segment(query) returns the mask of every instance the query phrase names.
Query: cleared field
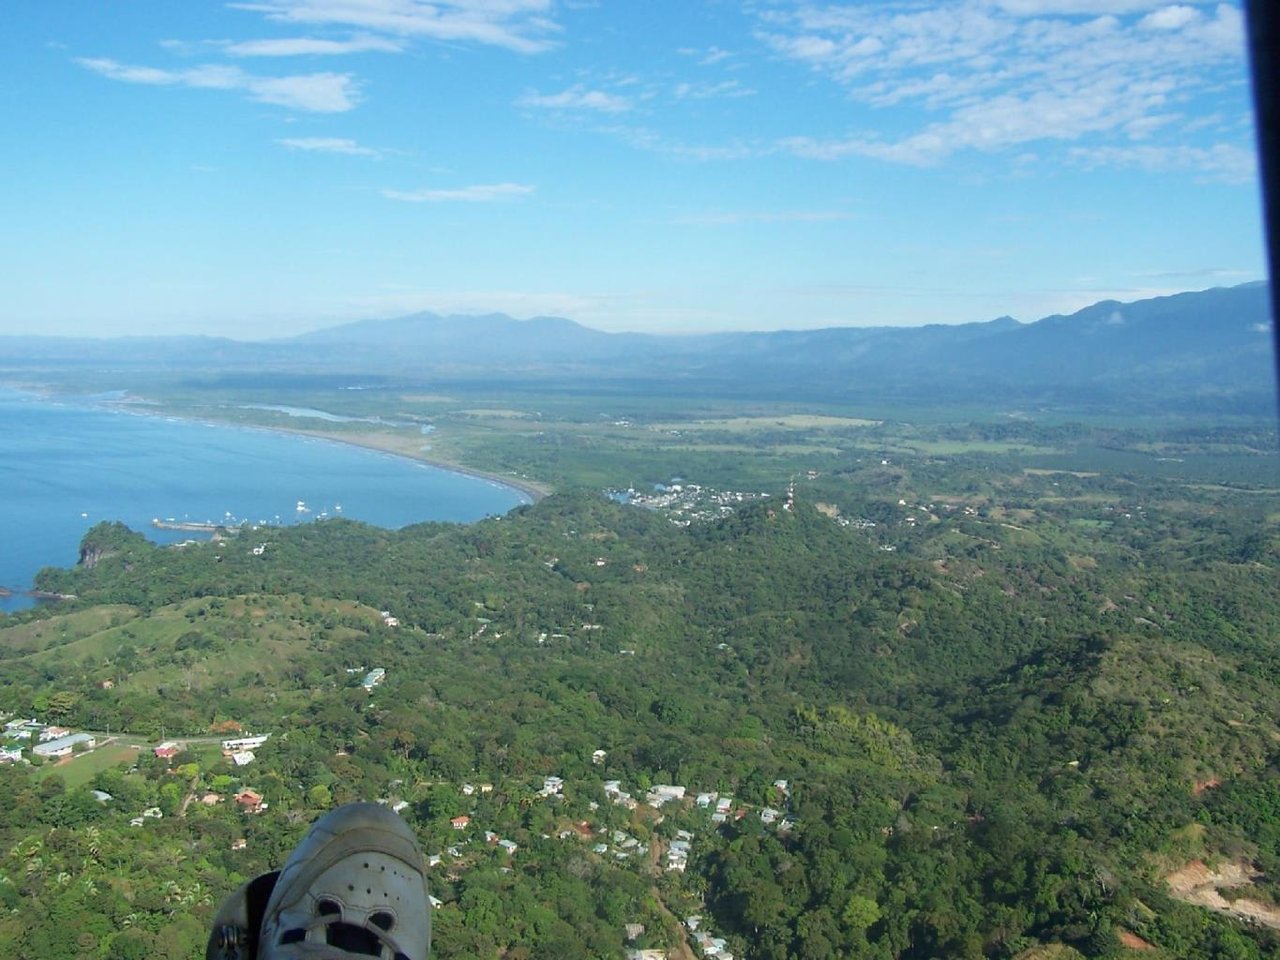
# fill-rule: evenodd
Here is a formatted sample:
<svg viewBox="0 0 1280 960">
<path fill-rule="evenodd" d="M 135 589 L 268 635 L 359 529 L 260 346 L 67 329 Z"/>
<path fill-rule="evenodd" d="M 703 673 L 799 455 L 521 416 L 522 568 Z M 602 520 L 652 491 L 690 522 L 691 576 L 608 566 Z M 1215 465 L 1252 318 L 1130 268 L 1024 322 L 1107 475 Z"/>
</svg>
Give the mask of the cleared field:
<svg viewBox="0 0 1280 960">
<path fill-rule="evenodd" d="M 753 432 L 781 429 L 798 430 L 825 430 L 872 427 L 879 426 L 882 421 L 857 418 L 803 414 L 789 414 L 776 416 L 737 417 L 722 419 L 707 419 L 690 422 L 667 422 L 649 424 L 651 429 L 690 432 L 708 429 Z"/>
<path fill-rule="evenodd" d="M 520 420 L 537 419 L 537 414 L 509 408 L 472 408 L 455 411 L 451 414 L 455 416 L 488 419 L 515 419 Z"/>
<path fill-rule="evenodd" d="M 101 771 L 128 763 L 132 764 L 139 754 L 139 748 L 113 742 L 80 755 L 73 755 L 55 762 L 44 764 L 35 774 L 39 780 L 53 774 L 59 775 L 70 789 L 90 782 Z"/>
<path fill-rule="evenodd" d="M 20 653 L 76 642 L 110 628 L 130 622 L 139 615 L 134 608 L 123 605 L 112 605 L 99 607 L 14 626 L 0 630 L 0 646 L 7 650 Z"/>
<path fill-rule="evenodd" d="M 1004 454 L 1015 453 L 1025 453 L 1048 454 L 1061 452 L 1058 448 L 1047 446 L 1037 446 L 1024 442 L 1013 441 L 959 440 L 912 440 L 905 443 L 909 450 L 919 453 L 933 455 L 958 455 L 978 453 Z"/>
<path fill-rule="evenodd" d="M 1022 472 L 1027 475 L 1034 476 L 1048 476 L 1063 475 L 1072 476 L 1078 478 L 1094 478 L 1100 476 L 1099 472 L 1076 471 L 1060 469 L 1024 468 Z"/>
</svg>

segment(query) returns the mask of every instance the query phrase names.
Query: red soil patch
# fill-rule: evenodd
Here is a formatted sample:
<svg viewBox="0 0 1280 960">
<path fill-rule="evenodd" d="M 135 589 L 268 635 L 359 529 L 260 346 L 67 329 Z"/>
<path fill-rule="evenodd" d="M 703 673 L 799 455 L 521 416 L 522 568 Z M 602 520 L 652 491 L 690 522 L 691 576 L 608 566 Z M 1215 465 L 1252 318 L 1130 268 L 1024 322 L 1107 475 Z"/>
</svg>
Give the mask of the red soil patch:
<svg viewBox="0 0 1280 960">
<path fill-rule="evenodd" d="M 1147 951 L 1156 949 L 1153 945 L 1129 930 L 1121 929 L 1117 931 L 1118 937 L 1124 947 L 1133 950 L 1140 950 Z"/>
</svg>

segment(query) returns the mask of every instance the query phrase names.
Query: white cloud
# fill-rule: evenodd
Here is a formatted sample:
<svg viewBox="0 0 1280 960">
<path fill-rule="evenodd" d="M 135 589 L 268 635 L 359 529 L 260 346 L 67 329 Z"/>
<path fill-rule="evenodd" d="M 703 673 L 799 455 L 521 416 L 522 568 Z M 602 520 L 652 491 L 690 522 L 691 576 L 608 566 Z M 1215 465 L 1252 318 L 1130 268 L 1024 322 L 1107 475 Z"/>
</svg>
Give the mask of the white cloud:
<svg viewBox="0 0 1280 960">
<path fill-rule="evenodd" d="M 713 45 L 705 49 L 689 47 L 678 48 L 676 52 L 683 56 L 697 59 L 698 64 L 702 66 L 710 66 L 734 57 L 734 53 Z"/>
<path fill-rule="evenodd" d="M 1243 27 L 1240 9 L 1226 2 L 1203 10 L 1191 5 L 1143 0 L 952 0 L 928 5 L 902 0 L 868 4 L 802 2 L 773 6 L 760 16 L 759 36 L 778 56 L 800 63 L 844 88 L 850 100 L 871 110 L 850 109 L 850 126 L 844 133 L 804 134 L 780 140 L 783 150 L 823 160 L 857 155 L 916 165 L 936 164 L 961 151 L 1024 153 L 1026 144 L 1057 141 L 1082 146 L 1127 146 L 1136 140 L 1161 140 L 1160 149 L 1195 146 L 1212 175 L 1236 179 L 1222 150 L 1193 142 L 1194 119 L 1186 114 L 1193 99 L 1200 114 L 1207 102 L 1240 92 L 1243 81 Z M 876 112 L 883 107 L 895 107 L 891 115 Z"/>
<path fill-rule="evenodd" d="M 738 80 L 729 80 L 716 83 L 678 83 L 673 91 L 676 99 L 698 99 L 735 98 L 755 95 L 756 90 L 743 86 Z"/>
<path fill-rule="evenodd" d="M 621 113 L 632 109 L 631 101 L 624 97 L 598 90 L 589 90 L 581 85 L 576 85 L 556 94 L 543 95 L 533 91 L 526 93 L 516 101 L 518 106 L 560 110 L 584 110 L 608 113 Z"/>
<path fill-rule="evenodd" d="M 235 57 L 278 57 L 312 55 L 339 55 L 369 52 L 400 52 L 405 48 L 402 42 L 380 37 L 363 36 L 344 40 L 332 40 L 302 37 L 253 40 L 222 44 L 225 53 Z"/>
<path fill-rule="evenodd" d="M 840 211 L 801 211 L 733 211 L 681 216 L 674 219 L 674 223 L 684 225 L 738 225 L 746 223 L 763 223 L 767 224 L 788 223 L 817 223 L 843 221 L 850 219 L 850 214 Z"/>
<path fill-rule="evenodd" d="M 700 162 L 743 159 L 767 152 L 758 145 L 738 142 L 718 145 L 704 144 L 691 144 L 669 138 L 649 128 L 616 124 L 599 128 L 599 132 L 619 138 L 633 147 L 681 160 Z"/>
<path fill-rule="evenodd" d="M 343 138 L 313 137 L 279 139 L 275 142 L 291 149 L 304 151 L 367 156 L 379 156 L 379 150 L 359 145 L 355 140 Z"/>
<path fill-rule="evenodd" d="M 1140 28 L 1155 30 L 1179 30 L 1200 19 L 1200 12 L 1194 8 L 1184 5 L 1171 5 L 1153 12 L 1142 18 L 1139 24 Z"/>
<path fill-rule="evenodd" d="M 999 0 L 998 5 L 1003 11 L 1020 16 L 1075 15 L 1118 15 L 1134 13 L 1164 5 L 1162 0 Z"/>
<path fill-rule="evenodd" d="M 1230 144 L 1216 144 L 1210 147 L 1137 145 L 1131 146 L 1103 146 L 1087 148 L 1073 148 L 1069 155 L 1073 161 L 1087 169 L 1104 166 L 1128 167 L 1153 172 L 1176 172 L 1189 171 L 1199 175 L 1202 179 L 1235 184 L 1248 184 L 1255 180 L 1257 172 L 1257 160 L 1253 150 Z"/>
<path fill-rule="evenodd" d="M 518 198 L 534 193 L 536 187 L 529 185 L 509 183 L 475 185 L 451 189 L 439 189 L 427 188 L 411 191 L 383 190 L 383 196 L 389 199 L 407 202 L 422 203 L 453 202 L 493 202 Z"/>
<path fill-rule="evenodd" d="M 421 38 L 452 42 L 471 42 L 501 47 L 523 53 L 536 53 L 549 49 L 558 27 L 550 17 L 551 0 L 347 0 L 259 0 L 230 4 L 236 8 L 265 14 L 269 19 L 280 22 L 321 26 L 335 26 L 406 38 Z"/>
<path fill-rule="evenodd" d="M 1168 280 L 1172 279 L 1183 280 L 1219 280 L 1232 283 L 1237 283 L 1256 278 L 1256 274 L 1252 271 L 1231 268 L 1213 267 L 1200 267 L 1191 269 L 1179 270 L 1166 270 L 1143 273 L 1135 275 L 1140 279 Z"/>
<path fill-rule="evenodd" d="M 180 70 L 168 70 L 144 66 L 125 65 L 107 58 L 81 58 L 76 61 L 84 67 L 110 79 L 135 84 L 241 91 L 256 101 L 308 112 L 344 112 L 355 107 L 357 97 L 355 83 L 351 75 L 327 72 L 277 77 L 268 77 L 250 74 L 234 66 L 206 65 Z"/>
</svg>

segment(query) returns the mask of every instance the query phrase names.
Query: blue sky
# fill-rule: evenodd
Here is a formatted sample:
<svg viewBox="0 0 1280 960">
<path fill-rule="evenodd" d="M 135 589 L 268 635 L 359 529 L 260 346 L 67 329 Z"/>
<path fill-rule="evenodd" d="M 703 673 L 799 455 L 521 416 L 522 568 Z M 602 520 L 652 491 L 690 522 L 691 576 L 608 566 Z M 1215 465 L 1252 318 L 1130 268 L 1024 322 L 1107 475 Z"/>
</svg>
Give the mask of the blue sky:
<svg viewBox="0 0 1280 960">
<path fill-rule="evenodd" d="M 963 322 L 1010 314 L 1027 321 L 1108 298 L 1132 299 L 1265 277 L 1241 11 L 1238 4 L 1115 0 L 959 0 L 808 3 L 793 0 L 278 0 L 69 0 L 11 6 L 0 41 L 0 290 L 0 333 L 284 335 L 354 319 L 430 311 L 563 315 L 600 329 L 661 332 Z"/>
</svg>

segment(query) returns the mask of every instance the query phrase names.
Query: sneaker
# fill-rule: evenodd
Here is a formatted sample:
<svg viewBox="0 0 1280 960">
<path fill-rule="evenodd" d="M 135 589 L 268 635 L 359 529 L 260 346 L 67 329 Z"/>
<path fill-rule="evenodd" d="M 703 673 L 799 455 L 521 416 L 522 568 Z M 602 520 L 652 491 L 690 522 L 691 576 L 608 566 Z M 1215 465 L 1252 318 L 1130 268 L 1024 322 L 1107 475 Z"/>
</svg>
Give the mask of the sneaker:
<svg viewBox="0 0 1280 960">
<path fill-rule="evenodd" d="M 331 811 L 314 824 L 282 868 L 265 908 L 254 956 L 260 960 L 380 958 L 384 960 L 428 960 L 431 920 L 422 855 L 411 829 L 400 816 L 377 804 L 349 804 Z"/>
</svg>

